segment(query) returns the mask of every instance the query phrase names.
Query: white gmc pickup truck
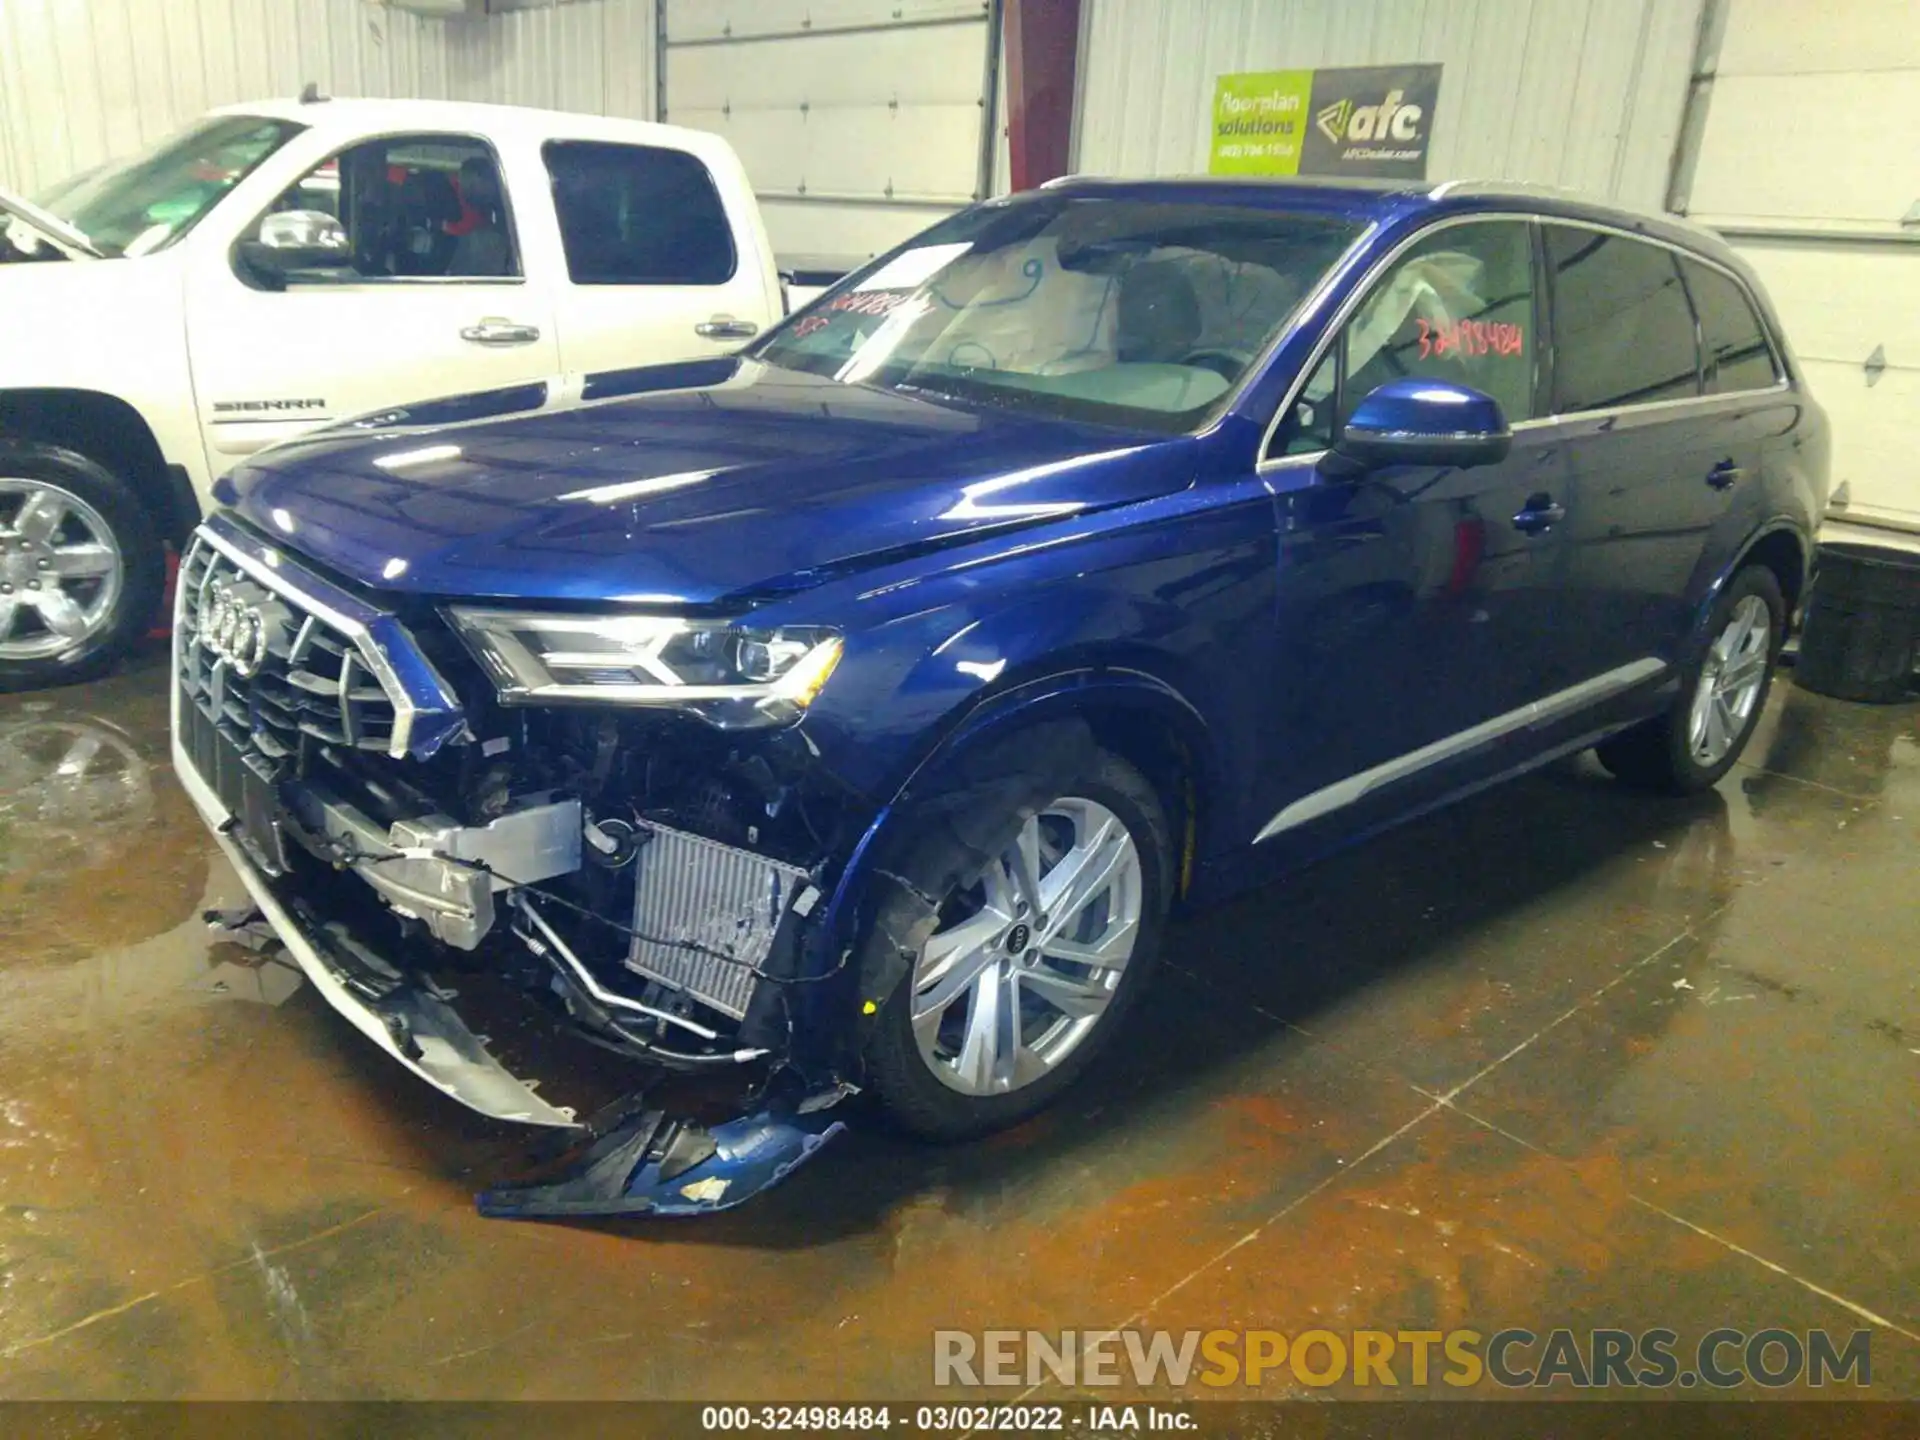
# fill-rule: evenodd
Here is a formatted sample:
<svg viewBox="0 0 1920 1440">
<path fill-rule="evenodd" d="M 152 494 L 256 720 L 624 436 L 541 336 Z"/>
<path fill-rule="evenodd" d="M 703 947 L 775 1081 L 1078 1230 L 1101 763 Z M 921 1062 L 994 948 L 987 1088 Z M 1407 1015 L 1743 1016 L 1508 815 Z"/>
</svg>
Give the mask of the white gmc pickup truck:
<svg viewBox="0 0 1920 1440">
<path fill-rule="evenodd" d="M 782 287 L 745 171 L 722 138 L 679 127 L 480 104 L 304 98 L 218 110 L 148 152 L 74 177 L 31 202 L 0 191 L 0 308 L 9 336 L 0 350 L 0 692 L 97 674 L 151 625 L 164 583 L 166 550 L 188 534 L 218 477 L 240 458 L 326 421 L 428 398 L 728 352 L 784 314 Z"/>
</svg>

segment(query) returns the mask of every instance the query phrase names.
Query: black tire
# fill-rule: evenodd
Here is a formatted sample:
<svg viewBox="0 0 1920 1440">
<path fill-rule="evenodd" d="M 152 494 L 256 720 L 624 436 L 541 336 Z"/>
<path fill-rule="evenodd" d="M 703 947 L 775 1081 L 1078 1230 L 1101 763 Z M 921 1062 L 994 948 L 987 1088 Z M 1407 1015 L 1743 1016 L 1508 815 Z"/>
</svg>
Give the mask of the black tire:
<svg viewBox="0 0 1920 1440">
<path fill-rule="evenodd" d="M 127 480 L 78 452 L 39 443 L 0 439 L 0 478 L 43 482 L 83 501 L 104 521 L 121 556 L 120 589 L 100 628 L 65 651 L 35 658 L 0 658 L 0 694 L 79 682 L 100 676 L 145 637 L 157 618 L 165 581 L 165 551 L 160 529 Z"/>
<path fill-rule="evenodd" d="M 885 889 L 859 957 L 863 996 L 880 997 L 865 1043 L 867 1077 L 889 1118 L 904 1131 L 928 1140 L 959 1141 L 1007 1128 L 1041 1110 L 1068 1088 L 1112 1041 L 1152 978 L 1169 903 L 1173 856 L 1165 817 L 1151 785 L 1127 763 L 1099 749 L 1082 724 L 1057 724 L 1030 731 L 977 757 L 940 794 L 914 808 L 905 834 L 879 878 Z M 915 961 L 939 922 L 941 909 L 972 885 L 991 857 L 1003 852 L 1029 818 L 1066 796 L 1095 802 L 1120 819 L 1140 859 L 1141 903 L 1134 947 L 1096 1024 L 1048 1073 L 1016 1089 L 989 1095 L 965 1094 L 942 1081 L 919 1049 L 910 1023 Z"/>
<path fill-rule="evenodd" d="M 1711 613 L 1696 654 L 1686 672 L 1680 693 L 1667 713 L 1606 740 L 1595 749 L 1602 765 L 1619 780 L 1635 787 L 1678 795 L 1694 794 L 1712 787 L 1737 763 L 1764 709 L 1785 635 L 1786 607 L 1777 577 L 1768 567 L 1754 563 L 1740 570 L 1724 588 Z M 1739 602 L 1753 596 L 1765 603 L 1770 619 L 1770 633 L 1761 687 L 1732 744 L 1717 762 L 1707 766 L 1694 754 L 1689 735 L 1690 716 L 1713 640 L 1726 629 Z"/>
</svg>

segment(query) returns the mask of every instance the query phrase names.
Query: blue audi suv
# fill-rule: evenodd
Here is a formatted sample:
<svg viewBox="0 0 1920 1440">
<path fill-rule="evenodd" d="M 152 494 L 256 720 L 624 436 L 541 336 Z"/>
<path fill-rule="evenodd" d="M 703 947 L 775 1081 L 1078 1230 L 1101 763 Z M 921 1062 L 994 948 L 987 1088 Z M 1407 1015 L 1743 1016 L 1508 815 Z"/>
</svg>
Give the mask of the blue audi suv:
<svg viewBox="0 0 1920 1440">
<path fill-rule="evenodd" d="M 787 1173 L 840 1128 L 850 1095 L 921 1137 L 972 1137 L 1027 1117 L 1075 1081 L 1144 999 L 1169 918 L 1584 746 L 1624 783 L 1682 793 L 1715 784 L 1751 735 L 1808 570 L 1827 489 L 1828 429 L 1755 275 L 1715 236 L 1679 222 L 1523 187 L 1071 180 L 960 212 L 857 272 L 732 358 L 587 375 L 376 413 L 277 448 L 232 473 L 184 562 L 174 638 L 177 769 L 254 899 L 218 922 L 278 943 L 375 1046 L 466 1105 L 578 1141 L 556 1174 L 481 1197 L 490 1214 L 693 1213 L 732 1206 Z M 489 1052 L 457 993 L 475 972 L 651 1076 L 715 1071 L 737 1081 L 734 1119 L 696 1122 L 649 1077 L 613 1110 L 588 1118 Z"/>
</svg>

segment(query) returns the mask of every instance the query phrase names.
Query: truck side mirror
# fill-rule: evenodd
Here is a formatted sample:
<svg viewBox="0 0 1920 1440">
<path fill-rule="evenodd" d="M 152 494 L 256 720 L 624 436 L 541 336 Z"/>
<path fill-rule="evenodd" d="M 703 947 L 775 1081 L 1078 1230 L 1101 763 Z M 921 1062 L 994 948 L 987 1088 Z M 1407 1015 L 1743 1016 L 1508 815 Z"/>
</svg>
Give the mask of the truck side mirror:
<svg viewBox="0 0 1920 1440">
<path fill-rule="evenodd" d="M 348 235 L 335 217 L 323 211 L 296 210 L 273 213 L 264 218 L 254 239 L 243 239 L 238 246 L 239 257 L 256 276 L 275 288 L 283 288 L 292 272 L 344 268 L 352 263 L 352 249 Z"/>
</svg>

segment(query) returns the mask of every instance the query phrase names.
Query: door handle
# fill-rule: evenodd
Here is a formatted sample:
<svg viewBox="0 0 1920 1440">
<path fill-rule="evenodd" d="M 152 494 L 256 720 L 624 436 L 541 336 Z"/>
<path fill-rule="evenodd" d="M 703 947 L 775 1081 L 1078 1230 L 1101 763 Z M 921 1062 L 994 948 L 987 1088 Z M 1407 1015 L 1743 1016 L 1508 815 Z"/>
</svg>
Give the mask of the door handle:
<svg viewBox="0 0 1920 1440">
<path fill-rule="evenodd" d="M 1730 460 L 1723 460 L 1714 466 L 1709 472 L 1706 478 L 1709 486 L 1716 490 L 1726 490 L 1739 481 L 1745 473 L 1743 469 Z"/>
<path fill-rule="evenodd" d="M 1529 496 L 1524 508 L 1511 518 L 1515 528 L 1527 534 L 1543 533 L 1567 518 L 1566 508 L 1545 493 Z"/>
<path fill-rule="evenodd" d="M 759 328 L 755 322 L 718 315 L 712 319 L 696 324 L 694 328 L 699 336 L 710 339 L 744 339 L 752 337 Z"/>
<path fill-rule="evenodd" d="M 530 344 L 539 340 L 541 333 L 538 327 L 514 322 L 495 317 L 488 317 L 474 325 L 462 328 L 459 333 L 462 339 L 468 342 L 485 346 L 497 347 Z"/>
</svg>

